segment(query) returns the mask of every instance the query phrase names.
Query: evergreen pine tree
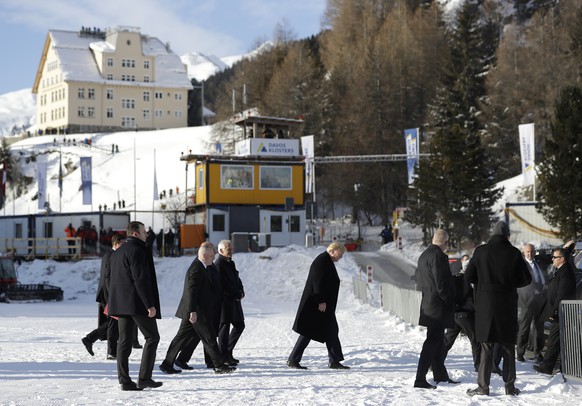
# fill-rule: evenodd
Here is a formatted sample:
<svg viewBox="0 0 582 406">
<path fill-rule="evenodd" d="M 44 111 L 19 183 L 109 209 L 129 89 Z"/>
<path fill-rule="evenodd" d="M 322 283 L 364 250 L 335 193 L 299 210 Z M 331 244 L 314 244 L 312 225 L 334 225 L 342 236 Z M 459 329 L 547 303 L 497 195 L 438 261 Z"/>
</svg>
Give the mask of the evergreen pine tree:
<svg viewBox="0 0 582 406">
<path fill-rule="evenodd" d="M 552 127 L 552 138 L 547 140 L 541 162 L 537 169 L 538 181 L 538 202 L 537 207 L 549 224 L 558 228 L 561 236 L 565 239 L 582 237 L 582 88 L 571 86 L 562 89 L 555 108 L 555 118 Z"/>
</svg>

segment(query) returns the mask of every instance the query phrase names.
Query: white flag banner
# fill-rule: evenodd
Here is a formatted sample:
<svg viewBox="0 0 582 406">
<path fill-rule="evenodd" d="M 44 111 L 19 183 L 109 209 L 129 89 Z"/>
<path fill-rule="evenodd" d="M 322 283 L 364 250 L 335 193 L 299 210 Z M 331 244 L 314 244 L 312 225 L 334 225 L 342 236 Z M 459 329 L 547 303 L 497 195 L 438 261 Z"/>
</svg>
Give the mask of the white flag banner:
<svg viewBox="0 0 582 406">
<path fill-rule="evenodd" d="M 523 185 L 534 185 L 535 181 L 535 153 L 534 122 L 529 124 L 525 124 L 519 125 L 520 150 L 521 154 L 521 162 L 523 178 Z"/>
<path fill-rule="evenodd" d="M 305 156 L 305 168 L 306 172 L 305 179 L 305 193 L 313 193 L 314 169 L 314 138 L 313 134 L 308 136 L 301 136 L 301 147 L 303 156 Z"/>
<path fill-rule="evenodd" d="M 407 129 L 404 131 L 405 139 L 406 152 L 408 156 L 407 160 L 408 180 L 408 184 L 411 185 L 414 180 L 414 175 L 415 169 L 418 165 L 419 161 L 418 155 L 419 153 L 419 128 L 414 128 L 412 129 Z"/>
<path fill-rule="evenodd" d="M 44 162 L 39 162 L 37 165 L 37 170 L 38 192 L 38 209 L 44 209 L 46 204 L 47 174 L 47 164 Z"/>
</svg>

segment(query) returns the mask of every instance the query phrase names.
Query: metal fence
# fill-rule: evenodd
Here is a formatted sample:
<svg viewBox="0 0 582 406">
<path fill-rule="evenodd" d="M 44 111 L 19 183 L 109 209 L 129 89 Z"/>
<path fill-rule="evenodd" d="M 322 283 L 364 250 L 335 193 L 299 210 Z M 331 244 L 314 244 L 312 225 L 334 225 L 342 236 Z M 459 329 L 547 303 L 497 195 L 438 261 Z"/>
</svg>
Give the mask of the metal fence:
<svg viewBox="0 0 582 406">
<path fill-rule="evenodd" d="M 565 300 L 561 302 L 559 320 L 560 318 L 560 335 L 561 365 L 562 373 L 566 376 L 582 380 L 582 300 Z"/>
<path fill-rule="evenodd" d="M 81 239 L 77 237 L 71 238 L 59 237 L 53 238 L 4 238 L 0 239 L 0 251 L 15 257 L 22 257 L 27 259 L 44 258 L 42 259 L 57 258 L 69 258 L 76 259 L 80 258 L 81 250 Z M 69 242 L 74 242 L 70 246 Z"/>
<path fill-rule="evenodd" d="M 392 313 L 401 318 L 406 322 L 417 325 L 420 313 L 420 306 L 422 295 L 420 291 L 412 290 L 401 288 L 391 284 L 383 283 L 380 286 L 380 304 L 383 309 Z M 352 277 L 354 296 L 365 303 L 368 303 L 368 285 L 366 281 L 356 275 Z"/>
</svg>

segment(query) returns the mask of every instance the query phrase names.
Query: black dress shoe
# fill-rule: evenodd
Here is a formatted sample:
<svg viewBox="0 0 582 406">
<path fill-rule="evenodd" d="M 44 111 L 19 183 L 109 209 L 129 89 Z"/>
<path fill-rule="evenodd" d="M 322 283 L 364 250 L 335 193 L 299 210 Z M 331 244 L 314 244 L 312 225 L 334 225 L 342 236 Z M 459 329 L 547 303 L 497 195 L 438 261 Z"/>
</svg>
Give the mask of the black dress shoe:
<svg viewBox="0 0 582 406">
<path fill-rule="evenodd" d="M 94 356 L 94 351 L 93 353 L 92 344 L 93 344 L 87 337 L 83 337 L 85 338 L 82 338 L 82 342 L 84 345 L 88 353 L 92 356 Z"/>
<path fill-rule="evenodd" d="M 308 368 L 303 366 L 298 362 L 292 361 L 287 361 L 287 365 L 289 368 L 298 369 L 306 370 Z"/>
<path fill-rule="evenodd" d="M 150 379 L 146 381 L 138 381 L 137 387 L 142 389 L 147 388 L 157 388 L 162 386 L 163 384 L 163 382 L 155 381 L 151 379 Z"/>
<path fill-rule="evenodd" d="M 107 356 L 107 360 L 116 360 L 116 355 L 108 354 Z"/>
<path fill-rule="evenodd" d="M 478 387 L 474 389 L 469 389 L 466 391 L 467 395 L 472 396 L 484 395 L 489 396 L 489 390 L 482 389 L 481 387 Z"/>
<path fill-rule="evenodd" d="M 223 365 L 216 368 L 214 368 L 215 373 L 218 374 L 224 374 L 233 372 L 237 368 L 225 365 Z"/>
<path fill-rule="evenodd" d="M 144 347 L 138 342 L 136 342 L 132 344 L 132 348 L 135 349 L 141 349 Z"/>
<path fill-rule="evenodd" d="M 228 357 L 225 363 L 230 366 L 234 366 L 238 365 L 240 361 L 232 357 Z"/>
<path fill-rule="evenodd" d="M 544 360 L 544 358 L 541 353 L 537 352 L 539 353 L 536 353 L 534 357 L 534 361 L 537 363 L 542 363 Z"/>
<path fill-rule="evenodd" d="M 436 386 L 430 384 L 426 381 L 415 381 L 414 386 L 415 388 L 432 389 L 436 389 Z"/>
<path fill-rule="evenodd" d="M 506 385 L 505 390 L 506 395 L 517 396 L 521 393 L 521 391 L 513 386 L 507 386 Z"/>
<path fill-rule="evenodd" d="M 160 363 L 159 369 L 163 372 L 167 374 L 177 374 L 182 372 L 181 370 L 173 368 L 172 366 L 168 366 L 167 364 L 163 363 L 161 365 Z"/>
<path fill-rule="evenodd" d="M 179 361 L 181 360 L 176 360 L 174 363 L 174 365 L 182 369 L 183 370 L 193 370 L 194 368 L 190 366 L 185 362 Z"/>
<path fill-rule="evenodd" d="M 522 362 L 526 362 L 526 361 L 523 355 L 518 355 L 516 358 L 517 361 Z"/>
<path fill-rule="evenodd" d="M 129 382 L 131 383 L 122 383 L 121 386 L 121 390 L 124 391 L 140 391 L 144 389 L 139 387 L 133 382 Z"/>
<path fill-rule="evenodd" d="M 541 366 L 543 365 L 534 365 L 533 368 L 536 371 L 540 373 L 551 375 L 553 375 L 553 371 L 551 371 L 543 367 Z"/>
<path fill-rule="evenodd" d="M 332 362 L 328 365 L 330 369 L 350 369 L 350 367 L 344 365 L 339 362 L 335 361 L 337 362 Z"/>
<path fill-rule="evenodd" d="M 444 380 L 435 380 L 435 383 L 439 384 L 440 383 L 444 383 L 457 384 L 461 383 L 460 381 L 456 381 L 452 379 L 448 378 Z"/>
</svg>

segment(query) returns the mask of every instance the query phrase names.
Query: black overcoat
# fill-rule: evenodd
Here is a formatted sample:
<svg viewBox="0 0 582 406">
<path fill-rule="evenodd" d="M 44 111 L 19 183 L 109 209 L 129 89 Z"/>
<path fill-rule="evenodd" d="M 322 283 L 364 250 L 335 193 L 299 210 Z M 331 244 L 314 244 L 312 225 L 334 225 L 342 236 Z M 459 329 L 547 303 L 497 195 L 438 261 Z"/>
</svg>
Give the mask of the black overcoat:
<svg viewBox="0 0 582 406">
<path fill-rule="evenodd" d="M 107 281 L 110 276 L 110 265 L 109 261 L 113 250 L 107 250 L 103 256 L 100 269 L 100 276 L 99 283 L 96 295 L 96 301 L 105 306 L 107 302 L 108 296 Z"/>
<path fill-rule="evenodd" d="M 180 318 L 184 319 L 188 319 L 191 312 L 196 312 L 198 321 L 205 323 L 212 323 L 215 315 L 219 312 L 222 298 L 222 291 L 219 278 L 213 279 L 209 273 L 213 271 L 218 272 L 212 264 L 213 270 L 207 270 L 203 263 L 196 257 L 186 272 L 182 297 L 175 315 Z"/>
<path fill-rule="evenodd" d="M 451 328 L 455 327 L 454 316 L 455 296 L 452 276 L 449 265 L 448 257 L 438 245 L 431 244 L 419 257 L 416 278 L 417 284 L 422 293 L 422 297 L 420 309 L 419 325 L 434 328 Z"/>
<path fill-rule="evenodd" d="M 340 281 L 335 265 L 329 254 L 326 251 L 317 256 L 311 265 L 305 287 L 300 302 L 293 327 L 294 331 L 308 338 L 324 343 L 330 335 L 336 334 L 339 330 L 335 316 L 335 312 L 339 293 Z M 319 303 L 326 303 L 326 311 L 321 313 L 318 309 Z"/>
<path fill-rule="evenodd" d="M 553 277 L 548 284 L 548 289 L 545 303 L 542 312 L 542 318 L 547 321 L 551 316 L 554 320 L 558 320 L 558 315 L 559 305 L 562 300 L 574 300 L 576 296 L 576 282 L 575 275 L 570 265 L 567 261 L 555 272 Z"/>
<path fill-rule="evenodd" d="M 156 307 L 156 318 L 161 318 L 161 312 L 157 279 L 151 256 L 151 251 L 147 249 L 144 242 L 134 237 L 128 237 L 125 243 L 110 255 L 110 272 L 107 287 L 109 294 L 108 302 L 110 315 L 147 315 L 149 307 Z"/>
<path fill-rule="evenodd" d="M 521 252 L 509 242 L 507 238 L 500 235 L 493 235 L 487 243 L 476 248 L 465 272 L 466 280 L 474 285 L 475 299 L 476 341 L 481 342 L 495 342 L 509 344 L 515 344 L 518 330 L 518 312 L 517 308 L 518 300 L 517 288 L 526 286 L 531 283 L 532 278 Z"/>
<path fill-rule="evenodd" d="M 244 296 L 244 288 L 233 260 L 219 254 L 218 258 L 214 262 L 214 263 L 220 274 L 223 292 L 223 297 L 220 321 L 222 323 L 239 323 L 244 321 L 244 315 L 241 303 L 241 300 Z"/>
</svg>

